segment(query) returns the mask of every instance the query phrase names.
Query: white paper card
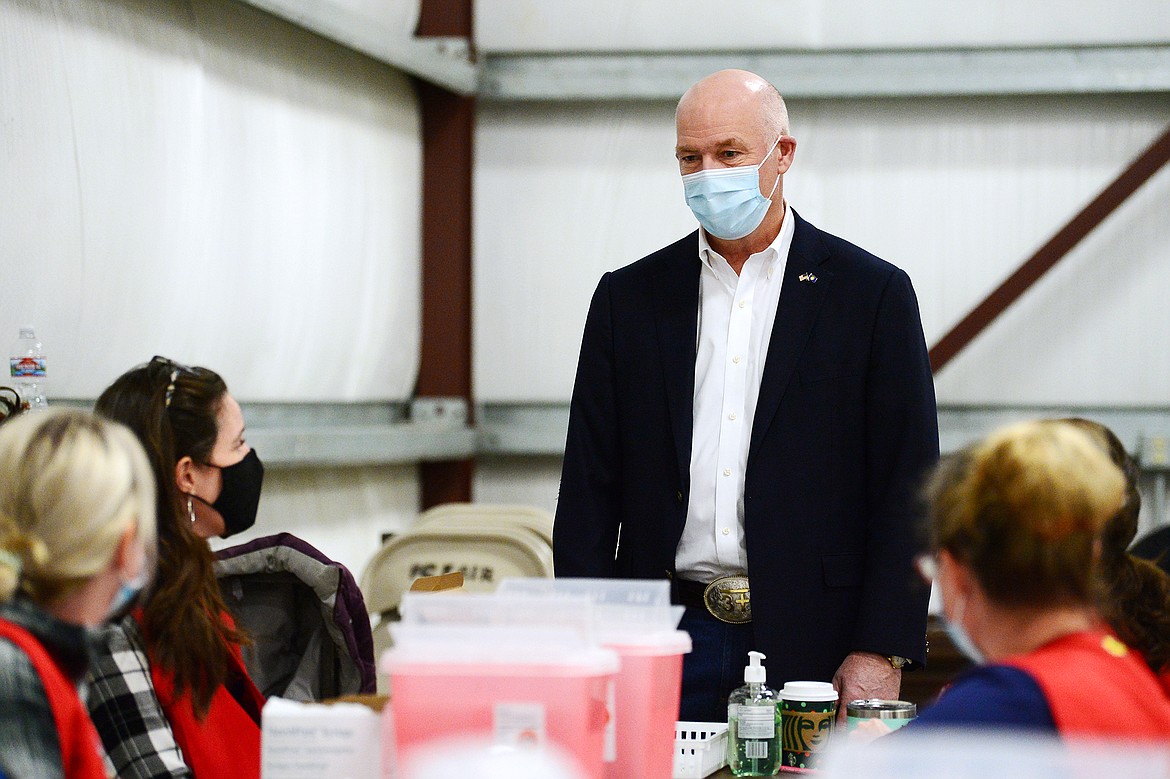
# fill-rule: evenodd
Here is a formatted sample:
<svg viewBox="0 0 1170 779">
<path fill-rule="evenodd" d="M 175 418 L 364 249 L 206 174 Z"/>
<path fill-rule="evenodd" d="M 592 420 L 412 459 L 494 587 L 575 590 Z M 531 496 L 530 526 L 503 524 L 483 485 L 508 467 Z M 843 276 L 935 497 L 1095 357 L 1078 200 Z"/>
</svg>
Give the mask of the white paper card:
<svg viewBox="0 0 1170 779">
<path fill-rule="evenodd" d="M 266 704 L 262 712 L 262 776 L 267 779 L 382 779 L 382 760 L 379 734 L 381 719 L 377 713 L 362 704 L 344 703 L 329 705 L 300 703 L 273 697 Z"/>
</svg>

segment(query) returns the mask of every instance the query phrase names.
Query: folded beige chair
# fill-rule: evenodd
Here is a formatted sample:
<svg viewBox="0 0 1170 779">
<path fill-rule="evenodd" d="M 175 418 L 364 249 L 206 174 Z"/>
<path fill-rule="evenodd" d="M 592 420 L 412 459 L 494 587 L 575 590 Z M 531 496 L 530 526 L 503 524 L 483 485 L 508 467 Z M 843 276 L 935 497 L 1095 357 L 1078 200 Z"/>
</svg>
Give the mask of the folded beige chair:
<svg viewBox="0 0 1170 779">
<path fill-rule="evenodd" d="M 464 592 L 490 592 L 504 577 L 551 577 L 553 573 L 551 538 L 552 517 L 547 512 L 526 507 L 467 504 L 450 504 L 425 511 L 413 527 L 387 540 L 367 565 L 360 578 L 360 587 L 370 614 L 379 618 L 372 630 L 376 658 L 392 645 L 388 625 L 398 618 L 398 607 L 403 594 L 417 578 L 457 571 L 464 573 Z M 385 675 L 378 673 L 378 692 L 385 692 Z"/>
<path fill-rule="evenodd" d="M 480 520 L 510 526 L 526 527 L 541 536 L 552 547 L 553 514 L 537 507 L 509 504 L 449 503 L 434 507 L 423 512 L 416 522 L 416 526 L 435 523 L 449 526 L 470 520 Z"/>
</svg>

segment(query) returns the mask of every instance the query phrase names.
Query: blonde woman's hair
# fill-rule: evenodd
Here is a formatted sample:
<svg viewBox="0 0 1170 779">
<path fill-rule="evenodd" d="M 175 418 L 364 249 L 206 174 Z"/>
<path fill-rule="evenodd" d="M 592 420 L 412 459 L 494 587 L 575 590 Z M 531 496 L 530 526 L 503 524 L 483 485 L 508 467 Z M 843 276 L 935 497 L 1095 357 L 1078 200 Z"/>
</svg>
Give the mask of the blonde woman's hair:
<svg viewBox="0 0 1170 779">
<path fill-rule="evenodd" d="M 55 409 L 23 415 L 0 426 L 0 601 L 7 601 L 18 591 L 45 606 L 66 595 L 109 566 L 125 529 L 134 525 L 150 557 L 155 547 L 155 488 L 149 464 L 136 437 L 122 425 L 80 410 Z"/>
<path fill-rule="evenodd" d="M 1126 482 L 1121 471 L 1087 433 L 1066 422 L 1050 420 L 1017 424 L 998 431 L 941 462 L 926 489 L 933 547 L 945 550 L 972 570 L 981 588 L 992 601 L 1007 606 L 1041 606 L 1091 602 L 1095 594 L 1094 562 L 1099 532 L 1124 503 Z"/>
</svg>

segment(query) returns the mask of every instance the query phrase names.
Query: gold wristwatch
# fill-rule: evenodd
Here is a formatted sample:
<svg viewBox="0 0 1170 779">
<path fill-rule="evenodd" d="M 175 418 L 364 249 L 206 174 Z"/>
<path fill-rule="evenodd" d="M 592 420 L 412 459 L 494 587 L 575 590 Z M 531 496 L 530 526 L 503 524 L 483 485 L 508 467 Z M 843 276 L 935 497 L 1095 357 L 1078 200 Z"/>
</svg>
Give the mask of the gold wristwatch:
<svg viewBox="0 0 1170 779">
<path fill-rule="evenodd" d="M 897 670 L 903 669 L 906 665 L 910 663 L 910 660 L 904 657 L 892 655 L 885 656 L 891 667 Z"/>
</svg>

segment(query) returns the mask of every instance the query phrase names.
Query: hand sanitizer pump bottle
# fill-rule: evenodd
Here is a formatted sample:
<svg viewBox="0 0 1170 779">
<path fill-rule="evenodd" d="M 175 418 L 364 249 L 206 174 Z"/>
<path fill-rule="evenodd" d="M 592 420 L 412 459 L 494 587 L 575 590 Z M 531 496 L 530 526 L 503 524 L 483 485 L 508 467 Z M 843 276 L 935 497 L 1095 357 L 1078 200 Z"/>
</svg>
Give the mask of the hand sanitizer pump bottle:
<svg viewBox="0 0 1170 779">
<path fill-rule="evenodd" d="M 777 700 L 775 692 L 766 686 L 766 669 L 760 664 L 765 657 L 761 652 L 751 651 L 744 675 L 745 684 L 732 692 L 728 702 L 728 765 L 734 776 L 771 776 L 776 774 L 780 766 L 780 731 L 777 725 Z"/>
</svg>

